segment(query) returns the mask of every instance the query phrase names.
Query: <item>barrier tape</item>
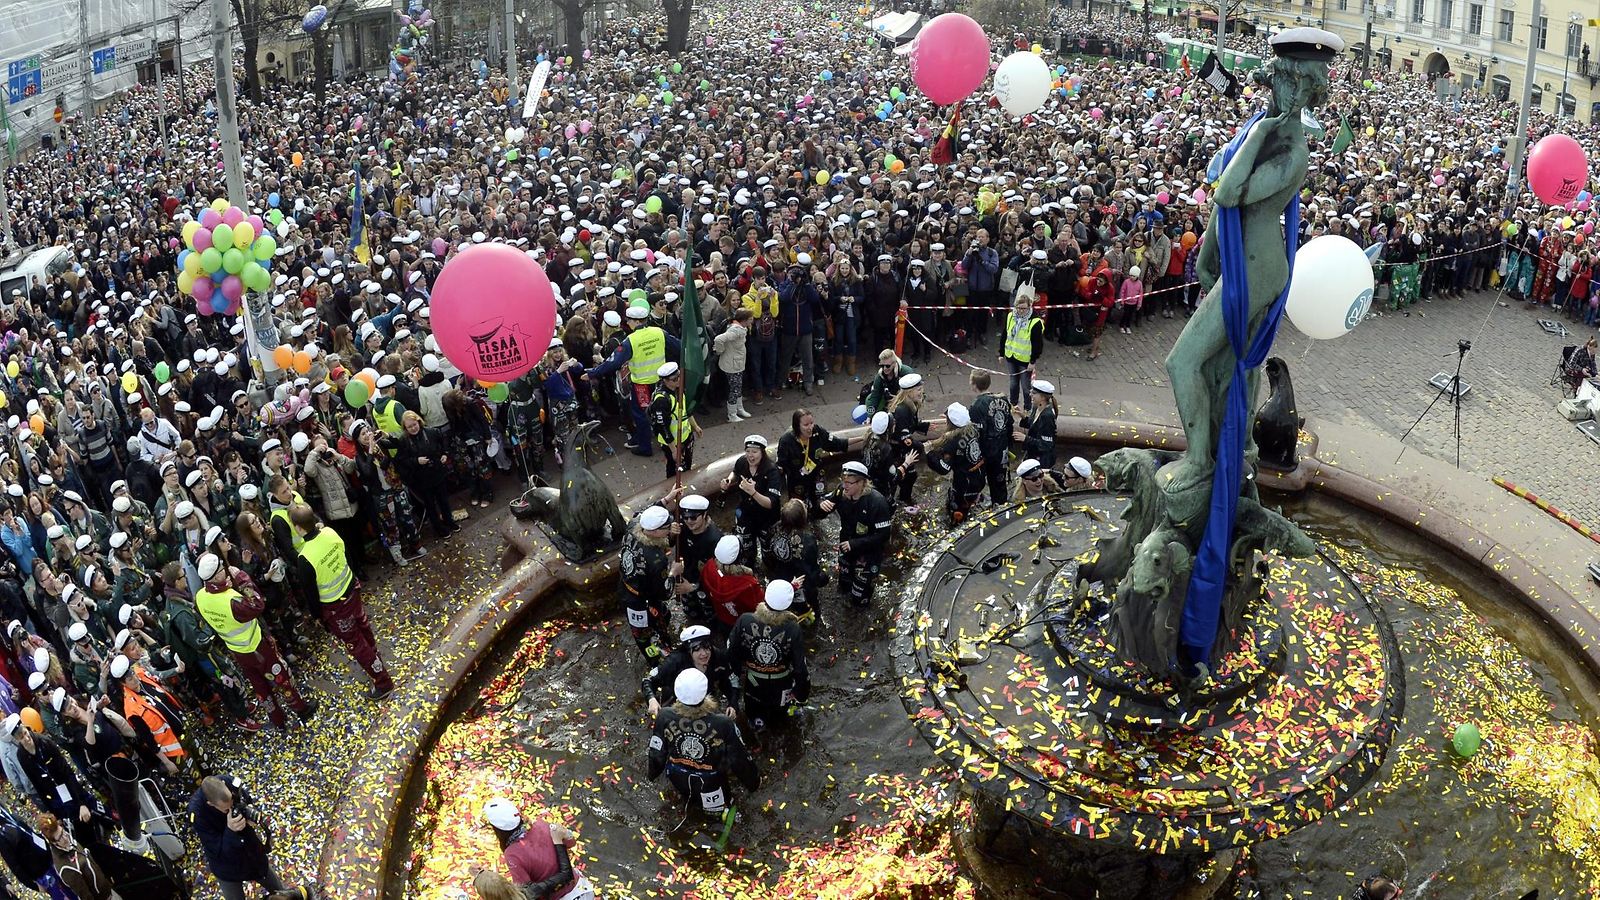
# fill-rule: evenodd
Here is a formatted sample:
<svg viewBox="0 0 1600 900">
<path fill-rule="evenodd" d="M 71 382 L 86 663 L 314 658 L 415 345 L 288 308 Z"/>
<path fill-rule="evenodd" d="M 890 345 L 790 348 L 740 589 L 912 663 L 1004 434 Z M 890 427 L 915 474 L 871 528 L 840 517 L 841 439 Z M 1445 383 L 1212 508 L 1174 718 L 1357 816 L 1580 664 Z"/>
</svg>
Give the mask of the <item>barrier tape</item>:
<svg viewBox="0 0 1600 900">
<path fill-rule="evenodd" d="M 1582 535 L 1599 544 L 1600 536 L 1593 530 L 1584 525 L 1574 517 L 1528 491 L 1498 476 L 1494 476 L 1492 480 L 1497 485 L 1519 497 L 1525 499 Z"/>
</svg>

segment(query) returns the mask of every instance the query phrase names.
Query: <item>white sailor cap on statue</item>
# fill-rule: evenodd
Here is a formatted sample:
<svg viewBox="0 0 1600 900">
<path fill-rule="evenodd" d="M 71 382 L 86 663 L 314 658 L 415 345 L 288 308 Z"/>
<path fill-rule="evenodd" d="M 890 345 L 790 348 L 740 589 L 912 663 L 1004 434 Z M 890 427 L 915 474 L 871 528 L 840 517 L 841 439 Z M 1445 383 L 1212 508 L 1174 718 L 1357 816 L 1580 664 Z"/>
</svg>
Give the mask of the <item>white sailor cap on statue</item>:
<svg viewBox="0 0 1600 900">
<path fill-rule="evenodd" d="M 709 682 L 705 673 L 692 666 L 677 675 L 674 681 L 674 695 L 677 701 L 686 706 L 695 706 L 704 701 L 709 691 Z"/>
</svg>

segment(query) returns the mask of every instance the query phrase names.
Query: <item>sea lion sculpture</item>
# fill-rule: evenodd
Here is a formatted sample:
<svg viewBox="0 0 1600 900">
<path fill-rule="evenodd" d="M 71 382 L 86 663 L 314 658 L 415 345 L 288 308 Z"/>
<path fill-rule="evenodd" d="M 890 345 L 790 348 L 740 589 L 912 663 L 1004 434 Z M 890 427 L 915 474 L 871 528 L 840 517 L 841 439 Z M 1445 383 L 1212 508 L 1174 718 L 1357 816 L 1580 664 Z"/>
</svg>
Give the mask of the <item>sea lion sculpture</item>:
<svg viewBox="0 0 1600 900">
<path fill-rule="evenodd" d="M 526 496 L 530 518 L 539 520 L 543 531 L 559 552 L 570 562 L 584 562 L 600 549 L 620 541 L 625 532 L 626 524 L 613 493 L 589 467 L 584 449 L 592 432 L 600 425 L 592 421 L 578 427 L 567 437 L 563 451 L 564 462 L 560 489 L 545 487 L 535 488 Z"/>
<path fill-rule="evenodd" d="M 1259 453 L 1258 464 L 1275 470 L 1291 471 L 1297 467 L 1296 455 L 1299 431 L 1305 419 L 1298 415 L 1294 390 L 1286 362 L 1278 357 L 1271 357 L 1264 363 L 1269 384 L 1269 395 L 1257 413 L 1253 428 L 1253 437 Z"/>
</svg>

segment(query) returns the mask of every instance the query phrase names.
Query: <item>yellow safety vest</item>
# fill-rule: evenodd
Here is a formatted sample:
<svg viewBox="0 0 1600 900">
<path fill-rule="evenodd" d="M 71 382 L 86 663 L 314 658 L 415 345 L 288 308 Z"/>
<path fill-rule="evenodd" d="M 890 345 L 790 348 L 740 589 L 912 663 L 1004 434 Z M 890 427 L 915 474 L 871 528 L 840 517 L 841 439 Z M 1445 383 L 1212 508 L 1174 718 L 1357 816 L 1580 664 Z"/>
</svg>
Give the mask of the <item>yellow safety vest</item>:
<svg viewBox="0 0 1600 900">
<path fill-rule="evenodd" d="M 274 507 L 271 512 L 269 518 L 276 520 L 280 520 L 288 527 L 292 542 L 292 548 L 298 551 L 305 542 L 303 538 L 290 519 L 287 507 L 276 507 L 276 501 L 268 500 Z M 304 504 L 305 502 L 297 492 L 292 492 L 292 504 Z"/>
<path fill-rule="evenodd" d="M 1030 316 L 1019 330 L 1014 313 L 1008 313 L 1007 320 L 1004 353 L 1007 358 L 1026 363 L 1031 361 L 1032 349 L 1031 336 L 1035 325 L 1042 327 L 1043 323 L 1040 319 Z"/>
<path fill-rule="evenodd" d="M 346 559 L 344 540 L 330 528 L 323 527 L 313 539 L 305 541 L 299 549 L 299 554 L 310 563 L 315 572 L 319 599 L 323 603 L 334 603 L 343 598 L 353 582 L 354 577 Z"/>
<path fill-rule="evenodd" d="M 627 340 L 631 347 L 630 370 L 630 378 L 633 383 L 642 384 L 655 384 L 659 379 L 658 369 L 666 362 L 667 343 L 665 333 L 657 326 L 646 326 L 629 334 Z"/>
<path fill-rule="evenodd" d="M 391 436 L 398 436 L 402 431 L 401 417 L 405 411 L 402 405 L 393 398 L 381 398 L 374 406 L 374 421 L 383 432 Z"/>
<path fill-rule="evenodd" d="M 685 408 L 684 400 L 677 393 L 670 393 L 663 390 L 656 393 L 656 397 L 667 396 L 671 407 L 669 426 L 669 430 L 677 439 L 673 440 L 657 435 L 657 441 L 664 446 L 674 443 L 682 443 L 686 441 L 692 436 L 693 430 L 691 424 L 692 420 Z"/>
<path fill-rule="evenodd" d="M 202 617 L 221 638 L 226 646 L 235 653 L 246 654 L 253 653 L 261 644 L 262 632 L 258 621 L 240 622 L 232 613 L 231 602 L 241 595 L 231 588 L 222 592 L 213 592 L 203 588 L 195 594 L 197 608 Z"/>
</svg>

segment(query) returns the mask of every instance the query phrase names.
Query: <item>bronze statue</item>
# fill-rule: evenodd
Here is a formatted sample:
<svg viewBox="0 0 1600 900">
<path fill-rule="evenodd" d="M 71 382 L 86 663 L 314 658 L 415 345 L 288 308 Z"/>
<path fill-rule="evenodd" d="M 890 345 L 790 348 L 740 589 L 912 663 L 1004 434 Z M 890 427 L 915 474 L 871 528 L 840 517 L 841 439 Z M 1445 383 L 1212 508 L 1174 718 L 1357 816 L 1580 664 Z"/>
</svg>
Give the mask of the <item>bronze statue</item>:
<svg viewBox="0 0 1600 900">
<path fill-rule="evenodd" d="M 1098 543 L 1096 556 L 1080 563 L 1077 579 L 1082 594 L 1088 581 L 1102 581 L 1111 603 L 1111 636 L 1124 656 L 1153 673 L 1192 685 L 1210 678 L 1205 664 L 1180 665 L 1177 631 L 1192 569 L 1206 528 L 1227 395 L 1239 356 L 1228 336 L 1223 305 L 1223 266 L 1215 226 L 1207 230 L 1196 267 L 1206 295 L 1165 361 L 1189 447 L 1175 463 L 1155 451 L 1115 450 L 1098 463 L 1112 488 L 1133 494 L 1123 533 Z M 1287 284 L 1290 271 L 1282 216 L 1306 177 L 1308 152 L 1301 113 L 1327 101 L 1329 61 L 1344 47 L 1339 37 L 1318 29 L 1302 28 L 1283 31 L 1271 41 L 1277 57 L 1253 75 L 1256 82 L 1270 87 L 1271 99 L 1266 113 L 1252 122 L 1216 179 L 1212 203 L 1238 210 L 1247 284 L 1249 335 L 1255 335 Z M 1315 552 L 1314 545 L 1291 521 L 1259 504 L 1255 482 L 1256 448 L 1248 433 L 1256 408 L 1259 372 L 1248 371 L 1244 470 L 1230 543 L 1213 659 L 1233 648 L 1249 605 L 1260 601 L 1264 574 L 1256 559 L 1265 550 L 1302 557 Z"/>
<path fill-rule="evenodd" d="M 597 551 L 620 541 L 626 530 L 626 524 L 613 493 L 589 467 L 585 451 L 590 435 L 599 426 L 597 422 L 588 422 L 575 429 L 567 437 L 563 452 L 563 469 L 560 488 L 534 487 L 521 500 L 519 517 L 538 521 L 550 541 L 565 558 L 573 562 L 586 561 Z"/>
</svg>

